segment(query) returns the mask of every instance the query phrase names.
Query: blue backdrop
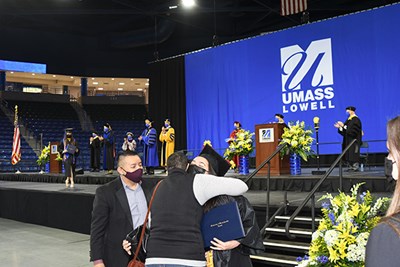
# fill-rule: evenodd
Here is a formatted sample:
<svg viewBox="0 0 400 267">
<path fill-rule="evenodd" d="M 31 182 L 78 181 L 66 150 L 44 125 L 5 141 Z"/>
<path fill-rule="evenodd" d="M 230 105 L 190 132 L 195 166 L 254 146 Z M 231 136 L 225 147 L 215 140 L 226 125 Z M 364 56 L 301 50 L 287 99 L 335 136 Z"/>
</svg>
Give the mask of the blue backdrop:
<svg viewBox="0 0 400 267">
<path fill-rule="evenodd" d="M 358 107 L 356 112 L 362 121 L 365 140 L 386 140 L 385 126 L 388 119 L 400 114 L 400 108 L 398 104 L 400 85 L 400 35 L 397 28 L 400 23 L 400 4 L 302 26 L 190 54 L 185 57 L 187 112 L 187 131 L 188 149 L 200 149 L 204 140 L 209 139 L 215 148 L 226 148 L 225 140 L 233 129 L 233 123 L 236 119 L 241 122 L 244 128 L 254 131 L 254 125 L 272 121 L 275 113 L 283 113 L 286 121 L 304 120 L 308 125 L 313 126 L 313 117 L 317 116 L 321 118 L 320 143 L 336 143 L 342 140 L 333 125 L 337 120 L 346 121 L 345 107 L 350 106 Z M 339 144 L 321 145 L 321 154 L 339 153 L 341 149 Z M 370 143 L 370 152 L 386 152 L 385 141 Z"/>
</svg>

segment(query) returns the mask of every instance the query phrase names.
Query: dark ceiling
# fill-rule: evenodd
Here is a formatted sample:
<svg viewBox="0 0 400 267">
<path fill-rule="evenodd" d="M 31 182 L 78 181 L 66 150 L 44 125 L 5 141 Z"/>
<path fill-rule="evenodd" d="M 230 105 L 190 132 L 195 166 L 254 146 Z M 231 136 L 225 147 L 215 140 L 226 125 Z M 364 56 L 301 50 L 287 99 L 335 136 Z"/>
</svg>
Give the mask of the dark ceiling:
<svg viewBox="0 0 400 267">
<path fill-rule="evenodd" d="M 0 59 L 40 62 L 48 64 L 48 72 L 79 75 L 102 76 L 143 77 L 148 75 L 147 62 L 168 57 L 227 42 L 303 24 L 350 13 L 398 2 L 387 0 L 308 0 L 308 14 L 298 14 L 284 17 L 279 14 L 280 0 L 227 0 L 223 1 L 197 0 L 197 6 L 190 11 L 180 7 L 169 10 L 170 6 L 178 5 L 178 1 L 152 0 L 3 0 L 0 7 Z"/>
</svg>

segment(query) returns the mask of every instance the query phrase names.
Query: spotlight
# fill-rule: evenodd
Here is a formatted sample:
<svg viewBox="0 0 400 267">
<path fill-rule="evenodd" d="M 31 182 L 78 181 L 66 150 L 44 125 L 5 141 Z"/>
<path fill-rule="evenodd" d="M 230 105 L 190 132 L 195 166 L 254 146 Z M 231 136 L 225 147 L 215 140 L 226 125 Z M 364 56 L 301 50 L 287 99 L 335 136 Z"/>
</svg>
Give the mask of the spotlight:
<svg viewBox="0 0 400 267">
<path fill-rule="evenodd" d="M 195 6 L 195 1 L 193 0 L 182 0 L 181 3 L 184 8 L 191 8 Z"/>
</svg>

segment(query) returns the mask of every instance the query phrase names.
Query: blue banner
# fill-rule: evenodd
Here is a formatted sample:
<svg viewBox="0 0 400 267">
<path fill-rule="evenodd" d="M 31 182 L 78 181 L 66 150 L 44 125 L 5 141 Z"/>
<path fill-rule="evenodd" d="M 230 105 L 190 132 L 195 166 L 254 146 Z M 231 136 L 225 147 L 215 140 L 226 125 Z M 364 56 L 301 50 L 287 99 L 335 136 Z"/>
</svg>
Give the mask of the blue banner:
<svg viewBox="0 0 400 267">
<path fill-rule="evenodd" d="M 233 121 L 240 121 L 245 129 L 254 130 L 256 124 L 263 124 L 273 121 L 275 112 L 283 114 L 286 122 L 300 120 L 312 127 L 315 115 L 320 118 L 320 145 L 321 154 L 340 153 L 342 138 L 333 126 L 336 121 L 345 121 L 347 117 L 345 111 L 346 106 L 353 106 L 357 108 L 356 113 L 361 119 L 364 133 L 363 140 L 371 141 L 369 152 L 385 152 L 386 122 L 400 113 L 400 107 L 396 100 L 400 95 L 400 36 L 396 27 L 400 24 L 400 3 L 382 8 L 341 17 L 277 32 L 190 54 L 185 57 L 187 112 L 187 131 L 188 149 L 196 150 L 201 148 L 204 140 L 210 140 L 215 148 L 220 149 L 227 147 L 225 140 L 233 129 Z"/>
</svg>

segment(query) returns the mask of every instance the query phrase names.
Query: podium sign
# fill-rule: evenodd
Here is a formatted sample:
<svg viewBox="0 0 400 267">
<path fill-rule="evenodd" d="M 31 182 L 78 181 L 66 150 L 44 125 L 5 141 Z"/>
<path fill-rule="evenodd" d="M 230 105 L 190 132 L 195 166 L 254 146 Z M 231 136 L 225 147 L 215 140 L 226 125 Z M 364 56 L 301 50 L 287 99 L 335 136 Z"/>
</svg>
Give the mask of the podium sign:
<svg viewBox="0 0 400 267">
<path fill-rule="evenodd" d="M 261 124 L 255 126 L 256 142 L 256 168 L 269 157 L 277 148 L 279 144 L 283 131 L 285 124 L 273 123 L 268 124 Z M 285 156 L 282 160 L 279 154 L 271 160 L 270 165 L 270 171 L 271 175 L 289 174 L 290 172 L 289 156 Z M 268 174 L 268 165 L 267 163 L 257 174 Z"/>
<path fill-rule="evenodd" d="M 260 128 L 259 131 L 259 143 L 265 143 L 274 142 L 274 128 Z"/>
</svg>

